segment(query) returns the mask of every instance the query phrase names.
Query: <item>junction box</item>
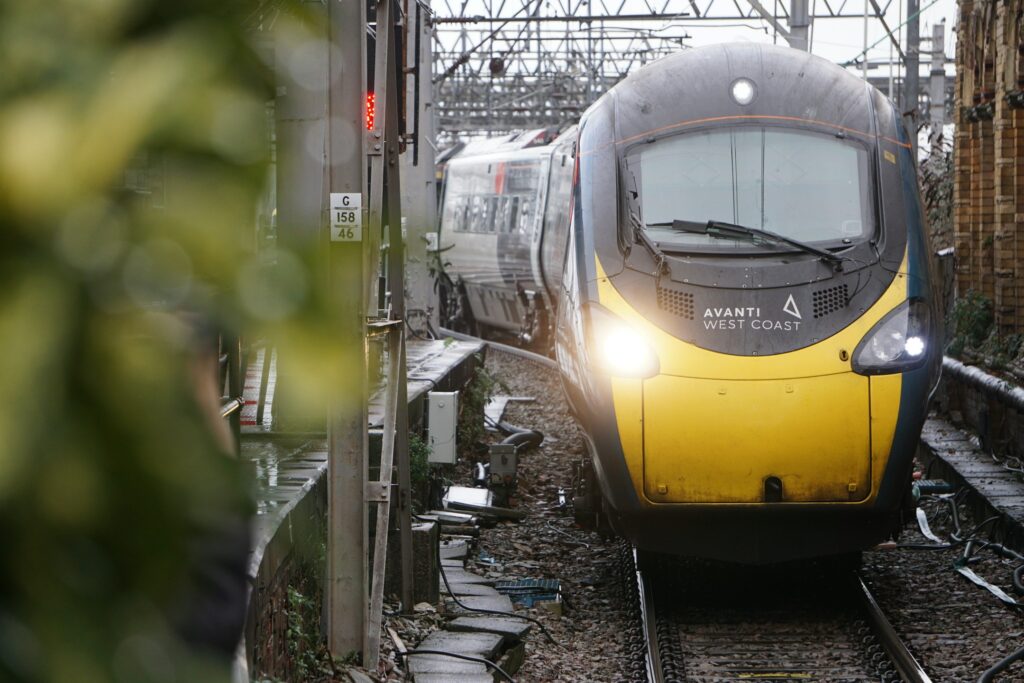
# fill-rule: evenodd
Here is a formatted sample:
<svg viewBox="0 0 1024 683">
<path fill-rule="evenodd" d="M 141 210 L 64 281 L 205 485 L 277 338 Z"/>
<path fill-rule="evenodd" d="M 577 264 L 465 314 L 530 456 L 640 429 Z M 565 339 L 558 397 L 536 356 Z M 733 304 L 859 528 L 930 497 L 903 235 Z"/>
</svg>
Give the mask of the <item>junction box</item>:
<svg viewBox="0 0 1024 683">
<path fill-rule="evenodd" d="M 495 444 L 490 447 L 489 452 L 488 486 L 494 494 L 497 502 L 502 505 L 507 505 L 510 494 L 515 488 L 517 481 L 518 453 L 516 445 L 508 444 Z"/>
<path fill-rule="evenodd" d="M 434 464 L 455 464 L 457 459 L 456 438 L 456 430 L 458 411 L 458 392 L 429 392 L 427 417 L 428 423 L 428 443 L 430 447 L 428 462 Z"/>
</svg>

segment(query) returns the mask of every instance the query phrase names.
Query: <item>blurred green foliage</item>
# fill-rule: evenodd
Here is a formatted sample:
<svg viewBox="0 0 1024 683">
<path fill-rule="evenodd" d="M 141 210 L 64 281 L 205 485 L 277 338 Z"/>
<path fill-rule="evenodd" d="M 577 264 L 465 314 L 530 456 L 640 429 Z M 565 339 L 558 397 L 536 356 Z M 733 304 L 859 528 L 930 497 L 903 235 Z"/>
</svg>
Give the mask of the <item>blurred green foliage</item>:
<svg viewBox="0 0 1024 683">
<path fill-rule="evenodd" d="M 198 531 L 249 508 L 249 490 L 239 467 L 219 451 L 197 404 L 187 371 L 193 339 L 179 312 L 198 312 L 215 327 L 286 338 L 309 354 L 296 360 L 295 373 L 309 382 L 308 400 L 321 402 L 329 380 L 344 369 L 335 352 L 325 367 L 331 332 L 311 291 L 307 258 L 282 252 L 271 269 L 252 252 L 255 209 L 267 178 L 267 103 L 272 94 L 265 67 L 252 47 L 254 2 L 182 0 L 3 0 L 0 9 L 0 282 L 0 593 L 0 681 L 223 681 L 223 664 L 210 661 L 178 642 L 166 615 L 179 599 L 188 543 Z"/>
</svg>

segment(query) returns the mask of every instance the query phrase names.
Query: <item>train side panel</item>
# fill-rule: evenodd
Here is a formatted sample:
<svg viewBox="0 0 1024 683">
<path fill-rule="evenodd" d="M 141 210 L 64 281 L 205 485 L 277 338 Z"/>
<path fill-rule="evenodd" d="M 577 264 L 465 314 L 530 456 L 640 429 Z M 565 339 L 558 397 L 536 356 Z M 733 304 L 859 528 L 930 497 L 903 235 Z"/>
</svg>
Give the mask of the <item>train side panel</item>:
<svg viewBox="0 0 1024 683">
<path fill-rule="evenodd" d="M 472 314 L 477 323 L 511 332 L 517 332 L 523 323 L 524 315 L 520 292 L 531 295 L 540 291 L 543 281 L 535 265 L 534 250 L 541 240 L 551 152 L 541 148 L 451 160 L 447 166 L 444 196 L 441 211 L 440 246 L 447 273 L 464 287 Z"/>
</svg>

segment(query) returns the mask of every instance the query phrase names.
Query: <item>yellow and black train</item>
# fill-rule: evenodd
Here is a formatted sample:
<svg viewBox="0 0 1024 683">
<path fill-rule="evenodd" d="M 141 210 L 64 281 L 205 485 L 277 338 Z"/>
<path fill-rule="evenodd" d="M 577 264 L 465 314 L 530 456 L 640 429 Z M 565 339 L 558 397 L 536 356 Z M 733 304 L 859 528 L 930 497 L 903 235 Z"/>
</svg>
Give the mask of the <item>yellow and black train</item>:
<svg viewBox="0 0 1024 683">
<path fill-rule="evenodd" d="M 927 234 L 910 140 L 894 105 L 873 87 L 834 64 L 802 52 L 769 46 L 736 43 L 695 49 L 658 61 L 620 82 L 584 113 L 575 136 L 570 172 L 555 164 L 558 153 L 548 149 L 547 186 L 572 188 L 538 197 L 537 213 L 557 202 L 566 218 L 518 235 L 536 278 L 527 282 L 507 268 L 489 281 L 512 301 L 507 332 L 520 320 L 550 320 L 548 328 L 567 397 L 587 439 L 589 455 L 576 490 L 577 509 L 591 519 L 601 518 L 641 549 L 746 562 L 764 562 L 854 553 L 892 535 L 910 487 L 912 460 L 941 361 Z M 450 269 L 464 299 L 463 314 L 473 316 L 474 284 L 461 277 L 457 266 Z M 526 309 L 532 290 L 542 314 Z M 453 264 L 465 258 L 454 238 Z"/>
</svg>

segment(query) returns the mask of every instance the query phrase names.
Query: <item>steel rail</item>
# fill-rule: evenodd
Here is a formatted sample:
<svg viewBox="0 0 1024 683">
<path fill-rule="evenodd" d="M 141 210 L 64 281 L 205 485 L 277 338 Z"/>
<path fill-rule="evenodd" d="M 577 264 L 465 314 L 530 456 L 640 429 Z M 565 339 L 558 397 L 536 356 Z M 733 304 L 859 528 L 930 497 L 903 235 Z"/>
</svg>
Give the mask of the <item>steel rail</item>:
<svg viewBox="0 0 1024 683">
<path fill-rule="evenodd" d="M 664 677 L 661 662 L 661 656 L 658 644 L 657 628 L 654 607 L 654 595 L 650 586 L 646 585 L 643 573 L 640 568 L 638 551 L 634 548 L 632 552 L 634 561 L 638 593 L 638 600 L 641 613 L 642 626 L 645 645 L 645 666 L 649 683 L 663 683 Z"/>
<path fill-rule="evenodd" d="M 890 658 L 905 683 L 931 683 L 931 679 L 898 635 L 867 586 L 859 574 L 855 574 L 854 579 L 855 588 L 876 637 Z"/>
<path fill-rule="evenodd" d="M 856 572 L 851 576 L 853 589 L 875 637 L 886 653 L 904 683 L 932 683 L 932 680 L 899 636 L 860 575 Z M 639 564 L 639 554 L 634 549 L 633 554 L 636 565 L 637 586 L 645 648 L 645 664 L 648 683 L 663 683 L 664 679 L 654 606 L 655 597 L 650 582 L 646 582 Z"/>
<path fill-rule="evenodd" d="M 554 360 L 546 356 L 532 352 L 509 345 L 457 332 L 442 327 L 438 329 L 442 336 L 448 336 L 458 340 L 484 343 L 499 351 L 522 357 L 544 366 L 548 368 L 557 370 L 557 365 Z"/>
</svg>

